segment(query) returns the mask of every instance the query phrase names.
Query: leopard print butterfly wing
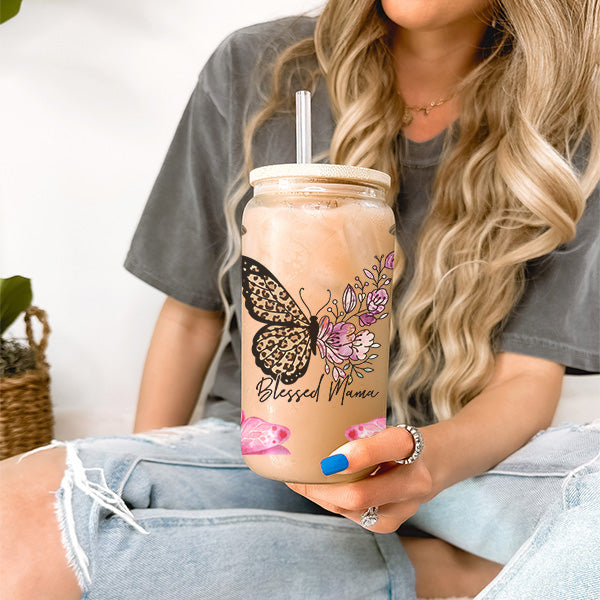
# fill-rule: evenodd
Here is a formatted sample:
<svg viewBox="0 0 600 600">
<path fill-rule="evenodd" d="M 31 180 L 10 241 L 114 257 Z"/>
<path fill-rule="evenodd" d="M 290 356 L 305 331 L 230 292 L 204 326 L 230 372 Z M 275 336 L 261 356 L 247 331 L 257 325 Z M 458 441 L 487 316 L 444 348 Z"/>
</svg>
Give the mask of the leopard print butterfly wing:
<svg viewBox="0 0 600 600">
<path fill-rule="evenodd" d="M 281 283 L 265 266 L 251 258 L 242 256 L 242 290 L 245 306 L 251 316 L 256 320 L 266 324 L 255 335 L 253 339 L 252 350 L 257 366 L 266 374 L 288 385 L 292 384 L 306 373 L 309 363 L 311 353 L 315 354 L 318 329 L 318 322 L 315 316 L 307 317 Z"/>
</svg>

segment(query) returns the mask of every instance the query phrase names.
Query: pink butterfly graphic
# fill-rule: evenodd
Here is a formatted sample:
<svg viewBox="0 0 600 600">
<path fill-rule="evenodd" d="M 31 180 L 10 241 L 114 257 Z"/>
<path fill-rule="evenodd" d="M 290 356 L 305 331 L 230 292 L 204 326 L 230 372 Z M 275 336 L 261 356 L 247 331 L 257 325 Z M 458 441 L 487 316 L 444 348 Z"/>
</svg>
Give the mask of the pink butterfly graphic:
<svg viewBox="0 0 600 600">
<path fill-rule="evenodd" d="M 289 455 L 290 451 L 282 445 L 291 435 L 290 429 L 282 425 L 271 423 L 257 417 L 250 417 L 246 418 L 243 410 L 241 416 L 241 451 L 243 455 L 251 454 L 262 455 L 268 454 L 277 455 Z"/>
<path fill-rule="evenodd" d="M 346 429 L 345 434 L 346 439 L 350 441 L 369 437 L 385 429 L 386 427 L 386 417 L 379 417 L 365 423 L 356 424 L 351 426 Z"/>
</svg>

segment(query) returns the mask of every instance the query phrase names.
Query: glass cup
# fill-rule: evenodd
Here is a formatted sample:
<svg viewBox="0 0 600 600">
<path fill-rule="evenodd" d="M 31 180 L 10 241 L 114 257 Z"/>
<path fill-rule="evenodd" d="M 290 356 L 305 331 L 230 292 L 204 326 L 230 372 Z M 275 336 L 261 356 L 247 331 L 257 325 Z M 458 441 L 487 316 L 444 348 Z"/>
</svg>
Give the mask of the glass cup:
<svg viewBox="0 0 600 600">
<path fill-rule="evenodd" d="M 367 475 L 370 470 L 350 475 L 323 475 L 319 462 L 345 442 L 372 435 L 386 427 L 388 360 L 395 231 L 394 213 L 384 200 L 391 181 L 388 175 L 371 169 L 328 164 L 293 164 L 262 167 L 251 171 L 250 179 L 255 195 L 245 208 L 242 223 L 242 454 L 249 467 L 263 477 L 291 482 L 328 483 L 357 480 Z"/>
</svg>

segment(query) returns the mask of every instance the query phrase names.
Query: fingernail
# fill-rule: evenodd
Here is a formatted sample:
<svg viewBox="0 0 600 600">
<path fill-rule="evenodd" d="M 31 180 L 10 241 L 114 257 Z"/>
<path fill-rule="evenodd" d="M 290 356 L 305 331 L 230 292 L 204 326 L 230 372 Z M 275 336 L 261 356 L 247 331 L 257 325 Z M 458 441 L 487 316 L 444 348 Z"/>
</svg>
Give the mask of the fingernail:
<svg viewBox="0 0 600 600">
<path fill-rule="evenodd" d="M 346 456 L 342 454 L 337 454 L 324 458 L 320 463 L 322 472 L 326 475 L 334 474 L 344 470 L 349 466 L 349 462 Z"/>
</svg>

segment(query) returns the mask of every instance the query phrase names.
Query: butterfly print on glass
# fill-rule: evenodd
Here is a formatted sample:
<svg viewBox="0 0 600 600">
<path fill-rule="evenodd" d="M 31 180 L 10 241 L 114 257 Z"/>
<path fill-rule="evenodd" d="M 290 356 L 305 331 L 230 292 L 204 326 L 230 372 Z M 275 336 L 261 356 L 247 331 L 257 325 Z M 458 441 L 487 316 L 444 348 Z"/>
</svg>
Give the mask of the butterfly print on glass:
<svg viewBox="0 0 600 600">
<path fill-rule="evenodd" d="M 328 314 L 319 319 L 315 314 L 307 316 L 273 273 L 259 262 L 242 255 L 242 290 L 245 307 L 252 318 L 265 325 L 253 336 L 252 351 L 257 365 L 263 373 L 288 385 L 293 384 L 306 373 L 312 355 L 319 354 L 324 361 L 324 371 L 336 381 L 347 378 L 350 384 L 355 377 L 362 378 L 373 371 L 372 361 L 379 356 L 371 351 L 380 347 L 368 326 L 388 317 L 386 310 L 389 299 L 387 288 L 391 283 L 394 256 L 393 252 L 386 255 L 374 256 L 376 263 L 369 269 L 363 269 L 364 280 L 357 276 L 354 283 L 346 286 L 340 304 L 337 299 L 330 300 L 317 314 L 326 308 Z"/>
<path fill-rule="evenodd" d="M 257 366 L 266 374 L 278 379 L 285 384 L 292 384 L 306 373 L 309 363 L 311 353 L 315 354 L 319 326 L 316 316 L 307 317 L 276 277 L 264 266 L 251 258 L 242 256 L 242 290 L 246 308 L 251 316 L 258 321 L 267 324 L 254 335 L 252 349 Z"/>
</svg>

